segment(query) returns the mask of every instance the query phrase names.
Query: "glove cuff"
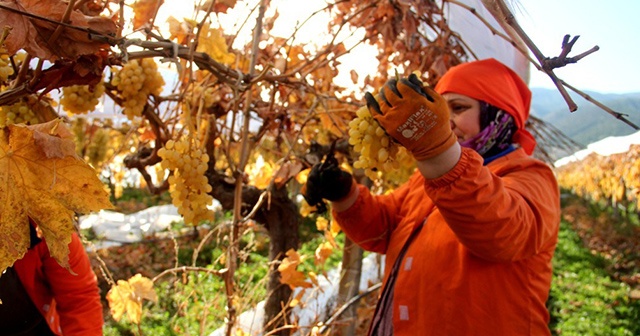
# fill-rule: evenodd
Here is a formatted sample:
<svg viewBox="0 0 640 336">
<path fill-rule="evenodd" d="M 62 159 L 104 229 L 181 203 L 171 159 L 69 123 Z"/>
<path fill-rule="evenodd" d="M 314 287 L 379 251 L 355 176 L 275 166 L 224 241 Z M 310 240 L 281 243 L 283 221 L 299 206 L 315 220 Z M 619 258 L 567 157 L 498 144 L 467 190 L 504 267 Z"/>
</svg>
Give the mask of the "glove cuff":
<svg viewBox="0 0 640 336">
<path fill-rule="evenodd" d="M 349 190 L 346 195 L 336 200 L 332 201 L 333 202 L 342 202 L 350 198 L 356 191 L 358 183 L 357 182 L 354 178 L 352 178 Z"/>
<path fill-rule="evenodd" d="M 419 149 L 412 151 L 412 154 L 416 160 L 421 161 L 429 159 L 441 154 L 446 150 L 453 146 L 457 140 L 457 136 L 450 130 L 448 136 L 443 139 L 439 144 L 435 145 L 430 148 L 420 150 Z M 448 123 L 446 126 L 449 127 Z"/>
</svg>

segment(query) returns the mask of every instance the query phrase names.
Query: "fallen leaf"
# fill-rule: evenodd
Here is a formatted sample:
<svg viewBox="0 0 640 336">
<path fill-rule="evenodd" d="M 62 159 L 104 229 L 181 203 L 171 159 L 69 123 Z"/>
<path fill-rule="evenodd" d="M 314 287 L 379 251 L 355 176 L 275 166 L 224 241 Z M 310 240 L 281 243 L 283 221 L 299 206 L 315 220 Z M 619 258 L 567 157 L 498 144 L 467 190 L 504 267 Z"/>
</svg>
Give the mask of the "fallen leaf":
<svg viewBox="0 0 640 336">
<path fill-rule="evenodd" d="M 10 125 L 0 131 L 0 273 L 25 254 L 30 242 L 28 216 L 34 220 L 42 231 L 51 255 L 62 266 L 68 269 L 68 248 L 74 228 L 73 217 L 76 213 L 86 213 L 112 207 L 107 193 L 93 168 L 73 154 L 64 156 L 68 149 L 55 149 L 55 142 L 65 147 L 63 138 L 47 140 L 46 136 L 57 138 L 68 131 L 59 119 L 39 126 Z M 40 147 L 36 142 L 36 136 L 48 144 L 44 148 Z"/>
</svg>

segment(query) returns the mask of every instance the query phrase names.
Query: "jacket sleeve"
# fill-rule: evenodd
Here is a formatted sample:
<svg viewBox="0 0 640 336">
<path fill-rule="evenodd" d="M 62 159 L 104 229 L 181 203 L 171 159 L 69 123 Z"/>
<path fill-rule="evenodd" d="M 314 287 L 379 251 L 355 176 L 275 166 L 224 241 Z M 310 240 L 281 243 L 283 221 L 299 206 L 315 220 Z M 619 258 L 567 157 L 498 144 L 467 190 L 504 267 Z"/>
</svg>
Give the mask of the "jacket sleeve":
<svg viewBox="0 0 640 336">
<path fill-rule="evenodd" d="M 102 335 L 103 321 L 102 308 L 96 276 L 92 270 L 88 256 L 77 234 L 73 233 L 71 242 L 69 246 L 70 251 L 69 258 L 70 267 L 75 275 L 59 265 L 56 260 L 50 257 L 46 258 L 43 263 L 44 275 L 50 286 L 56 305 L 56 309 L 60 319 L 60 325 L 64 336 L 75 335 Z"/>
<path fill-rule="evenodd" d="M 425 191 L 434 202 L 449 226 L 464 246 L 477 256 L 492 261 L 514 261 L 530 257 L 542 251 L 552 251 L 557 241 L 557 234 L 560 218 L 559 190 L 552 170 L 543 162 L 526 157 L 512 159 L 518 161 L 509 163 L 509 168 L 496 175 L 483 165 L 483 159 L 474 151 L 463 148 L 461 159 L 453 169 L 442 177 L 425 182 Z"/>
<path fill-rule="evenodd" d="M 348 237 L 357 244 L 366 250 L 379 253 L 386 253 L 388 246 L 390 234 L 397 226 L 401 216 L 400 211 L 402 202 L 407 195 L 410 189 L 409 185 L 417 180 L 419 174 L 415 173 L 411 178 L 409 182 L 404 184 L 391 193 L 384 195 L 372 195 L 368 188 L 362 185 L 358 185 L 359 191 L 359 196 L 353 205 L 348 209 L 338 212 L 334 210 L 332 213 L 334 218 Z"/>
</svg>

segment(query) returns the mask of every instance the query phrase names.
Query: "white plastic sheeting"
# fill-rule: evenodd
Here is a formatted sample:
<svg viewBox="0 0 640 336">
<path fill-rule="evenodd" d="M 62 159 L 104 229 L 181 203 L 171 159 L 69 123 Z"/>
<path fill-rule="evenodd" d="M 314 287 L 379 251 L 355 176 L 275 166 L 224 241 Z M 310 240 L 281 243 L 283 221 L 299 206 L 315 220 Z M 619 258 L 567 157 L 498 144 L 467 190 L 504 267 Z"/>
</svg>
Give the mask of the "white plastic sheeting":
<svg viewBox="0 0 640 336">
<path fill-rule="evenodd" d="M 567 164 L 571 162 L 580 161 L 590 154 L 595 153 L 604 156 L 610 156 L 608 155 L 623 153 L 628 151 L 631 145 L 640 144 L 640 132 L 638 132 L 625 136 L 610 136 L 594 143 L 588 145 L 586 149 L 577 152 L 569 156 L 557 160 L 554 164 L 557 167 Z"/>
<path fill-rule="evenodd" d="M 162 205 L 153 207 L 131 214 L 127 215 L 117 212 L 104 210 L 97 213 L 79 217 L 79 224 L 81 229 L 92 229 L 95 234 L 103 240 L 94 244 L 96 248 L 101 248 L 128 243 L 137 242 L 143 240 L 145 236 L 149 236 L 167 229 L 173 221 L 182 221 L 182 219 L 174 205 Z"/>
</svg>

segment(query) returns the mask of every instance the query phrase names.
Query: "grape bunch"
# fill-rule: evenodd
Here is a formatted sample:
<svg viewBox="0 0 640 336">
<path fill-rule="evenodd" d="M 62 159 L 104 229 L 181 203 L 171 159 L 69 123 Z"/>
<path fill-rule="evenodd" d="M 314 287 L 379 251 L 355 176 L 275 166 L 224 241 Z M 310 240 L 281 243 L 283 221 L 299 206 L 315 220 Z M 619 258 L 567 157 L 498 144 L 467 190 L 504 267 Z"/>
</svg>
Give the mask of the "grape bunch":
<svg viewBox="0 0 640 336">
<path fill-rule="evenodd" d="M 4 47 L 0 46 L 0 85 L 5 85 L 7 82 L 10 76 L 14 75 L 15 71 L 13 66 L 11 62 L 13 61 L 15 66 L 18 67 L 22 64 L 26 57 L 26 53 L 23 52 L 17 53 L 11 56 Z"/>
<path fill-rule="evenodd" d="M 365 175 L 373 180 L 379 179 L 379 173 L 392 173 L 404 166 L 412 164 L 412 157 L 406 149 L 395 142 L 392 139 L 371 115 L 367 107 L 364 106 L 357 110 L 355 118 L 349 122 L 349 144 L 353 146 L 355 152 L 359 155 L 358 159 L 354 162 L 353 167 L 365 170 Z"/>
<path fill-rule="evenodd" d="M 146 58 L 141 60 L 133 60 L 127 63 L 119 70 L 115 70 L 111 82 L 116 88 L 120 96 L 123 100 L 124 113 L 128 119 L 132 120 L 136 117 L 141 116 L 149 95 L 159 95 L 165 82 L 159 71 L 156 62 L 152 59 Z"/>
<path fill-rule="evenodd" d="M 15 124 L 22 124 L 33 125 L 39 123 L 39 120 L 36 114 L 30 107 L 28 101 L 24 99 L 20 101 L 11 105 L 0 106 L 0 128 L 4 128 L 8 125 Z"/>
<path fill-rule="evenodd" d="M 214 105 L 215 104 L 220 102 L 222 98 L 222 93 L 218 88 L 210 86 L 209 87 L 205 87 L 196 84 L 190 86 L 185 95 L 183 111 L 186 112 L 181 114 L 182 123 L 185 125 L 193 124 L 196 120 L 195 119 L 199 112 Z"/>
<path fill-rule="evenodd" d="M 196 148 L 190 140 L 178 140 L 180 141 L 168 140 L 164 148 L 159 149 L 158 154 L 162 159 L 161 164 L 162 168 L 172 171 L 173 173 L 168 179 L 170 186 L 169 190 L 172 198 L 172 203 L 178 208 L 178 212 L 182 215 L 186 224 L 191 224 L 196 225 L 204 220 L 209 220 L 213 219 L 213 213 L 207 206 L 211 204 L 214 199 L 208 194 L 213 190 L 205 174 L 208 167 L 207 163 L 209 159 L 208 155 L 201 150 Z"/>
<path fill-rule="evenodd" d="M 63 95 L 60 102 L 64 109 L 71 114 L 85 114 L 93 111 L 99 102 L 99 98 L 104 94 L 105 88 L 104 84 L 101 80 L 98 84 L 92 87 L 88 85 L 78 85 L 68 86 L 63 88 Z"/>
<path fill-rule="evenodd" d="M 13 75 L 14 74 L 14 70 L 11 64 L 10 58 L 5 49 L 1 47 L 0 48 L 0 83 L 4 83 L 8 80 L 9 76 Z"/>
</svg>

